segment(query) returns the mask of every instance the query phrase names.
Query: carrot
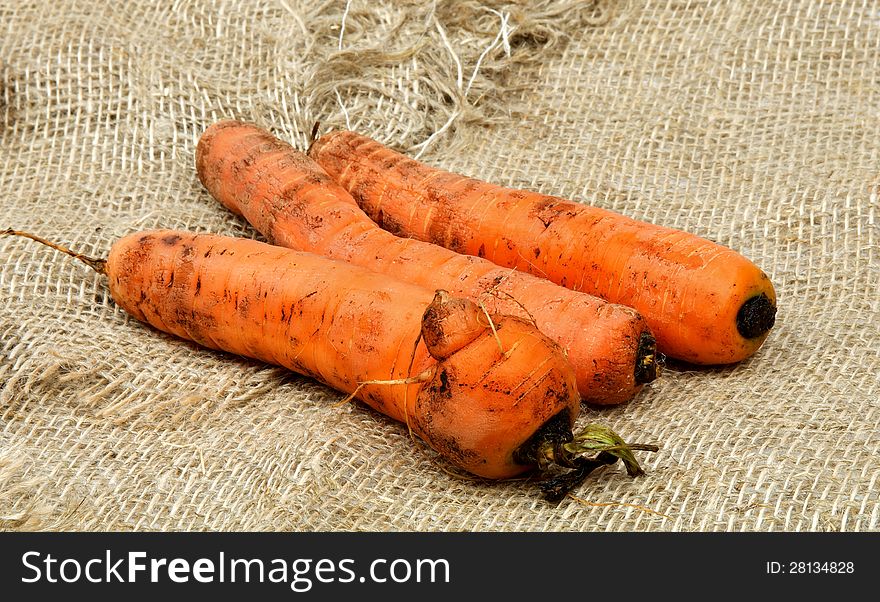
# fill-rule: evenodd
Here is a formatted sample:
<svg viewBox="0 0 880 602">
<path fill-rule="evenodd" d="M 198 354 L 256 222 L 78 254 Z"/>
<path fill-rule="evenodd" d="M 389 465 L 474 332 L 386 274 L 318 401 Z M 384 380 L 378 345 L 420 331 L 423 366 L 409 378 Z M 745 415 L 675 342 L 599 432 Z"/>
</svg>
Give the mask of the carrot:
<svg viewBox="0 0 880 602">
<path fill-rule="evenodd" d="M 519 271 L 501 268 L 487 260 L 465 256 L 432 244 L 397 237 L 378 227 L 356 204 L 350 194 L 332 180 L 312 159 L 256 126 L 224 120 L 209 127 L 200 138 L 196 153 L 197 172 L 208 191 L 232 211 L 243 216 L 273 243 L 346 261 L 428 288 L 441 288 L 481 304 L 489 311 L 533 320 L 542 332 L 561 345 L 575 368 L 579 393 L 586 402 L 594 404 L 615 404 L 629 400 L 648 382 L 656 378 L 659 364 L 654 339 L 644 319 L 634 310 L 560 287 L 543 279 Z"/>
<path fill-rule="evenodd" d="M 376 410 L 405 423 L 420 437 L 455 465 L 487 478 L 506 478 L 553 463 L 572 468 L 573 478 L 603 463 L 623 459 L 630 474 L 642 472 L 631 451 L 644 446 L 629 446 L 607 429 L 592 427 L 577 437 L 570 433 L 580 407 L 572 370 L 558 346 L 525 321 L 515 317 L 494 315 L 491 329 L 477 305 L 388 278 L 356 266 L 251 240 L 167 230 L 132 234 L 115 241 L 106 260 L 87 257 L 33 235 L 9 230 L 3 233 L 26 236 L 76 257 L 107 277 L 113 300 L 138 320 L 201 345 L 287 367 L 361 399 Z M 595 458 L 584 456 L 599 451 Z"/>
<path fill-rule="evenodd" d="M 366 137 L 346 130 L 324 134 L 312 146 L 308 154 L 348 191 L 371 218 L 395 232 L 545 277 L 559 284 L 635 308 L 644 316 L 656 337 L 658 350 L 670 356 L 698 364 L 721 364 L 737 362 L 753 354 L 765 340 L 776 319 L 776 294 L 768 277 L 755 264 L 733 250 L 682 231 L 638 221 L 610 211 L 539 193 L 505 188 L 427 166 L 395 152 Z"/>
</svg>

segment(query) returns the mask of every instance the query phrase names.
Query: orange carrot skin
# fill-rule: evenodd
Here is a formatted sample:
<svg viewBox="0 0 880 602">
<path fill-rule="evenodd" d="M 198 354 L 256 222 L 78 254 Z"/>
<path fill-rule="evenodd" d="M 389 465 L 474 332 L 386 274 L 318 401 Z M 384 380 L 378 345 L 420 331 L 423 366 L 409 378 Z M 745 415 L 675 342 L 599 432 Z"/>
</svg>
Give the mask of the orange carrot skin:
<svg viewBox="0 0 880 602">
<path fill-rule="evenodd" d="M 400 238 L 378 227 L 356 204 L 349 193 L 330 178 L 314 161 L 258 127 L 234 121 L 220 121 L 207 129 L 200 138 L 196 154 L 197 172 L 208 191 L 228 208 L 243 216 L 272 242 L 291 248 L 320 254 L 353 263 L 429 288 L 444 288 L 455 294 L 483 303 L 488 311 L 533 319 L 540 330 L 563 347 L 575 369 L 580 396 L 591 404 L 615 404 L 629 400 L 657 373 L 635 375 L 641 352 L 640 343 L 650 340 L 649 351 L 653 351 L 653 338 L 644 319 L 635 310 L 571 291 L 534 276 L 502 268 L 486 260 L 456 253 L 422 241 Z"/>
<path fill-rule="evenodd" d="M 751 356 L 764 342 L 775 319 L 776 295 L 768 276 L 749 260 L 733 250 L 685 232 L 640 221 L 609 211 L 538 193 L 501 187 L 427 166 L 395 152 L 366 137 L 347 131 L 329 132 L 314 143 L 308 154 L 348 191 L 371 218 L 393 225 L 396 232 L 548 278 L 558 284 L 636 308 L 646 319 L 656 337 L 659 350 L 673 357 L 699 364 L 723 364 L 737 362 Z"/>
<path fill-rule="evenodd" d="M 205 346 L 287 367 L 349 394 L 363 381 L 402 379 L 422 373 L 427 382 L 364 386 L 357 396 L 378 411 L 411 425 L 413 431 L 455 464 L 478 475 L 493 478 L 512 477 L 534 467 L 515 462 L 515 452 L 550 418 L 564 414 L 572 425 L 580 407 L 573 373 L 558 346 L 521 319 L 494 315 L 497 337 L 487 327 L 454 347 L 443 347 L 449 357 L 435 358 L 420 336 L 426 310 L 437 303 L 433 292 L 352 265 L 251 240 L 173 231 L 134 233 L 115 242 L 105 268 L 114 301 L 133 316 L 161 330 Z"/>
</svg>

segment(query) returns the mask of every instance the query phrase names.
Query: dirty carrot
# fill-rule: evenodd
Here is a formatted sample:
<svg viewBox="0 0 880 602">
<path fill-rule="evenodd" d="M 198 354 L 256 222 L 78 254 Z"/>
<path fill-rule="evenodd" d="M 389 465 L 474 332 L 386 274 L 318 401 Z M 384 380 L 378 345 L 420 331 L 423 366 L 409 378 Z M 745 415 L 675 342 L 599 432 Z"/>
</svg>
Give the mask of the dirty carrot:
<svg viewBox="0 0 880 602">
<path fill-rule="evenodd" d="M 751 355 L 760 347 L 775 322 L 776 296 L 769 278 L 755 264 L 731 249 L 686 232 L 631 219 L 617 213 L 534 192 L 506 188 L 430 167 L 399 154 L 364 136 L 348 131 L 333 131 L 318 138 L 308 153 L 349 192 L 372 219 L 394 232 L 444 246 L 458 252 L 486 258 L 495 263 L 540 275 L 564 286 L 633 307 L 645 317 L 657 340 L 658 349 L 669 356 L 700 364 L 734 363 Z"/>
<path fill-rule="evenodd" d="M 115 241 L 106 260 L 88 257 L 31 234 L 10 230 L 1 233 L 29 237 L 79 259 L 107 278 L 113 300 L 132 316 L 163 331 L 208 347 L 284 366 L 358 398 L 379 411 L 402 422 L 452 463 L 477 475 L 495 479 L 511 477 L 535 468 L 563 467 L 571 470 L 548 481 L 548 494 L 557 497 L 560 478 L 563 490 L 597 466 L 622 459 L 631 475 L 642 472 L 631 451 L 655 446 L 628 445 L 606 428 L 593 425 L 575 437 L 571 430 L 580 408 L 572 370 L 560 348 L 526 321 L 515 317 L 492 315 L 493 330 L 477 305 L 383 276 L 356 266 L 251 240 L 167 230 L 135 233 Z"/>
<path fill-rule="evenodd" d="M 378 227 L 357 205 L 349 193 L 332 180 L 314 161 L 261 128 L 234 121 L 223 121 L 213 124 L 201 135 L 196 152 L 197 175 L 210 193 L 232 211 L 243 216 L 271 242 L 294 249 L 311 252 L 352 263 L 431 289 L 442 288 L 486 307 L 487 311 L 517 316 L 534 321 L 541 331 L 562 346 L 575 369 L 580 396 L 590 404 L 614 404 L 626 401 L 657 376 L 660 359 L 656 353 L 654 338 L 644 319 L 631 308 L 608 303 L 589 295 L 575 292 L 523 272 L 500 267 L 487 260 L 464 255 L 424 242 L 398 237 Z"/>
</svg>

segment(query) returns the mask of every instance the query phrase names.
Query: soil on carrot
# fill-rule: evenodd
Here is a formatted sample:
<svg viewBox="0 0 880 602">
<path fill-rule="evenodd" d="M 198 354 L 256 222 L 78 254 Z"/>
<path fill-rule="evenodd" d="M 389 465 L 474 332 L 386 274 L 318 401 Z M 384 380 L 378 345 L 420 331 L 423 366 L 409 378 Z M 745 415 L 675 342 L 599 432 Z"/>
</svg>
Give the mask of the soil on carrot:
<svg viewBox="0 0 880 602">
<path fill-rule="evenodd" d="M 428 198 L 429 206 L 435 207 L 434 216 L 431 221 L 428 233 L 428 240 L 433 243 L 459 253 L 466 254 L 466 244 L 455 229 L 450 229 L 449 225 L 452 220 L 453 209 L 448 205 L 444 194 L 430 187 L 426 192 Z"/>
<path fill-rule="evenodd" d="M 468 464 L 478 457 L 477 453 L 472 450 L 464 449 L 453 436 L 443 434 L 441 430 L 434 427 L 434 417 L 443 415 L 454 411 L 455 396 L 450 383 L 450 379 L 453 383 L 459 380 L 454 367 L 441 361 L 438 365 L 439 373 L 437 378 L 432 378 L 419 395 L 424 408 L 420 417 L 416 418 L 419 426 L 428 436 L 435 450 L 459 465 Z"/>
<path fill-rule="evenodd" d="M 459 298 L 453 298 L 443 291 L 438 291 L 432 304 L 427 307 L 422 319 L 422 336 L 427 346 L 433 355 L 438 358 L 447 357 L 476 338 L 480 330 L 468 329 L 466 324 L 461 321 L 463 316 L 468 314 L 468 308 L 476 310 L 472 302 Z M 442 303 L 436 302 L 441 296 L 445 299 Z"/>
<path fill-rule="evenodd" d="M 664 363 L 664 356 L 657 351 L 655 337 L 649 332 L 643 332 L 640 337 L 639 343 L 636 356 L 635 375 L 635 381 L 639 384 L 643 384 L 651 382 L 657 378 Z"/>
<path fill-rule="evenodd" d="M 563 410 L 546 421 L 514 454 L 514 462 L 525 465 L 534 465 L 537 461 L 537 449 L 546 442 L 568 442 L 573 440 L 572 426 L 570 418 L 567 412 Z"/>
<path fill-rule="evenodd" d="M 561 203 L 556 199 L 547 196 L 547 198 L 535 204 L 534 208 L 530 212 L 530 216 L 541 221 L 545 229 L 549 228 L 556 220 L 563 216 L 569 218 L 575 216 L 576 212 L 572 210 L 571 206 L 565 203 Z M 520 199 L 526 195 L 522 192 L 518 191 Z M 510 193 L 512 197 L 517 193 Z"/>
<path fill-rule="evenodd" d="M 404 229 L 403 224 L 392 216 L 386 215 L 384 211 L 380 209 L 376 217 L 376 222 L 379 227 L 397 236 L 403 236 Z"/>
</svg>

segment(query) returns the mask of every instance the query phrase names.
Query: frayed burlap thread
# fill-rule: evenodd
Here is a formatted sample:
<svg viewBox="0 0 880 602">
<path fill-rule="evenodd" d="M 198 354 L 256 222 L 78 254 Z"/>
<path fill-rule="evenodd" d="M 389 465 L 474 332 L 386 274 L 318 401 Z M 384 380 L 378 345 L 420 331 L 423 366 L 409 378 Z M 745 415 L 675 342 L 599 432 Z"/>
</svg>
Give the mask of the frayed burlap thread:
<svg viewBox="0 0 880 602">
<path fill-rule="evenodd" d="M 698 233 L 741 251 L 771 275 L 780 297 L 779 322 L 758 355 L 736 366 L 700 369 L 673 364 L 663 377 L 622 408 L 586 411 L 582 421 L 601 420 L 631 439 L 662 444 L 659 454 L 643 455 L 647 476 L 632 480 L 618 466 L 601 470 L 558 507 L 543 503 L 529 479 L 497 484 L 458 477 L 399 425 L 359 404 L 337 405 L 344 395 L 280 368 L 205 350 L 145 327 L 114 306 L 101 276 L 57 253 L 21 239 L 0 240 L 0 530 L 316 530 L 847 531 L 880 529 L 880 256 L 880 52 L 880 20 L 874 2 L 576 2 L 446 1 L 426 2 L 300 2 L 289 0 L 112 3 L 67 0 L 50 3 L 0 2 L 0 187 L 0 226 L 32 231 L 93 256 L 103 256 L 117 236 L 160 226 L 258 238 L 250 226 L 221 207 L 199 185 L 193 165 L 195 142 L 208 124 L 225 116 L 254 121 L 304 149 L 313 125 L 353 128 L 436 165 L 507 185 L 538 189 Z"/>
</svg>

